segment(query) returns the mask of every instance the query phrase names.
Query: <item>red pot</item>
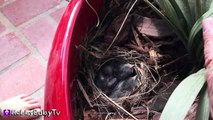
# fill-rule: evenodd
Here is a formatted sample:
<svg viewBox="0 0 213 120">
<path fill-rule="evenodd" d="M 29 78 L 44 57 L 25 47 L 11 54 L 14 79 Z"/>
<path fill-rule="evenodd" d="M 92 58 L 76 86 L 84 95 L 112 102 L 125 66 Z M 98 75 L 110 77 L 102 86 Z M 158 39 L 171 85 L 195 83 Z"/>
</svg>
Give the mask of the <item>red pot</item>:
<svg viewBox="0 0 213 120">
<path fill-rule="evenodd" d="M 48 63 L 47 74 L 46 78 L 45 97 L 45 103 L 44 101 L 45 108 L 45 112 L 54 109 L 58 109 L 56 110 L 61 112 L 59 116 L 52 115 L 49 117 L 45 116 L 45 120 L 74 120 L 73 113 L 73 106 L 72 104 L 74 101 L 76 90 L 76 83 L 75 78 L 77 73 L 78 61 L 78 51 L 76 48 L 79 44 L 81 40 L 87 32 L 88 29 L 97 22 L 97 17 L 95 13 L 91 7 L 87 4 L 85 0 L 71 0 L 61 20 L 57 30 L 55 36 L 52 46 L 52 48 Z M 102 6 L 103 0 L 87 0 L 96 11 L 100 11 Z"/>
</svg>

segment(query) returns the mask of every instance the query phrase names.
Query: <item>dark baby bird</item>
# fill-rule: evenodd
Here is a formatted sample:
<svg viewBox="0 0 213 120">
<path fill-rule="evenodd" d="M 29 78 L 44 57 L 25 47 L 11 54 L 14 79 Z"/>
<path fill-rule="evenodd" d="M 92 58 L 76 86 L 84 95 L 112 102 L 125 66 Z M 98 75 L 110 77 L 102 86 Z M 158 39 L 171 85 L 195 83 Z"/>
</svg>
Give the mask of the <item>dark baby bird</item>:
<svg viewBox="0 0 213 120">
<path fill-rule="evenodd" d="M 100 68 L 96 74 L 95 80 L 94 82 L 96 86 L 100 89 L 107 95 L 112 98 L 118 98 L 130 95 L 133 90 L 137 87 L 138 82 L 136 73 L 132 65 L 122 62 L 116 59 L 112 59 L 103 64 Z"/>
</svg>

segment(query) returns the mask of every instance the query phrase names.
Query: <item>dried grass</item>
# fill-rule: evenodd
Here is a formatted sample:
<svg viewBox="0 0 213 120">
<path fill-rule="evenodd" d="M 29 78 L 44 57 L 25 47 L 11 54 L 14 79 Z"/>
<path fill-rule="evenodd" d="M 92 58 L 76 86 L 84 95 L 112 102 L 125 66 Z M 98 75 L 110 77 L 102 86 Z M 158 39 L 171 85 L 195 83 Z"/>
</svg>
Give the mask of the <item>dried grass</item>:
<svg viewBox="0 0 213 120">
<path fill-rule="evenodd" d="M 150 111 L 146 101 L 150 100 L 153 95 L 153 93 L 158 94 L 155 90 L 159 85 L 161 81 L 162 76 L 168 73 L 159 74 L 159 70 L 160 66 L 158 65 L 158 61 L 163 56 L 160 56 L 155 44 L 146 35 L 142 35 L 143 39 L 151 44 L 151 47 L 148 47 L 148 51 L 142 52 L 136 48 L 141 49 L 143 45 L 139 39 L 134 39 L 130 41 L 131 37 L 129 37 L 129 41 L 130 45 L 127 44 L 123 45 L 118 45 L 114 44 L 121 31 L 124 26 L 126 19 L 135 13 L 131 13 L 131 12 L 135 5 L 140 5 L 137 0 L 133 1 L 123 0 L 113 0 L 106 3 L 105 10 L 109 9 L 102 17 L 100 24 L 97 28 L 93 28 L 82 41 L 81 45 L 78 46 L 80 59 L 78 76 L 77 80 L 78 84 L 78 88 L 77 99 L 81 107 L 77 108 L 83 111 L 84 117 L 90 118 L 91 120 L 98 119 L 107 119 L 111 120 L 118 119 L 133 119 L 135 120 L 145 118 L 149 119 Z M 110 98 L 99 89 L 94 83 L 95 76 L 97 72 L 101 67 L 105 63 L 112 59 L 118 59 L 126 63 L 133 65 L 139 79 L 140 83 L 139 87 L 133 91 L 130 95 L 120 98 L 114 99 Z M 112 15 L 114 11 L 119 9 L 123 10 L 120 14 L 126 13 L 126 15 L 123 19 L 123 21 L 113 39 L 110 44 L 103 40 L 105 33 L 116 15 Z M 139 108 L 144 108 L 144 112 L 134 112 L 134 108 Z M 150 65 L 150 60 L 154 61 L 154 65 Z M 134 28 L 131 24 L 130 26 L 134 31 Z M 149 7 L 145 6 L 144 8 L 145 10 Z M 87 114 L 89 110 L 89 114 Z"/>
</svg>

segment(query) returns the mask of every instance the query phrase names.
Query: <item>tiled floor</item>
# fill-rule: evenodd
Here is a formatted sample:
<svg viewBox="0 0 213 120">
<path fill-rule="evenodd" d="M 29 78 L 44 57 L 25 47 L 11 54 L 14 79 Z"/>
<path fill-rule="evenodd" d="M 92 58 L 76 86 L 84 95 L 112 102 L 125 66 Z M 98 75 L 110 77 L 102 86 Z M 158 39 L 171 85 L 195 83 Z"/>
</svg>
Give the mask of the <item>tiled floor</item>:
<svg viewBox="0 0 213 120">
<path fill-rule="evenodd" d="M 10 97 L 18 95 L 23 93 L 28 94 L 35 98 L 40 100 L 43 107 L 45 77 L 46 71 L 46 67 L 49 54 L 56 29 L 62 15 L 68 3 L 67 1 L 63 0 L 0 0 L 0 101 L 4 100 Z"/>
</svg>

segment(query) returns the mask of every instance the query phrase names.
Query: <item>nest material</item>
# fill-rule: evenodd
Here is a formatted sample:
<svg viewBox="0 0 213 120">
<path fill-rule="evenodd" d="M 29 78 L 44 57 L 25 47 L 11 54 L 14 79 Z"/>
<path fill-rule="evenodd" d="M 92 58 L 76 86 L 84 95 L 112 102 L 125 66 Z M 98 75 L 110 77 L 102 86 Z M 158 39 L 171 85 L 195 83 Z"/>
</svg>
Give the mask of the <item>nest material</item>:
<svg viewBox="0 0 213 120">
<path fill-rule="evenodd" d="M 132 65 L 136 71 L 136 72 L 139 77 L 140 83 L 140 91 L 144 92 L 148 90 L 150 86 L 154 86 L 150 84 L 156 84 L 158 80 L 152 75 L 151 69 L 153 70 L 147 63 L 148 59 L 149 59 L 147 54 L 142 54 L 132 49 L 132 50 L 126 47 L 114 46 L 105 54 L 104 54 L 109 44 L 102 42 L 94 41 L 96 42 L 92 42 L 86 46 L 81 45 L 79 48 L 81 52 L 81 57 L 80 57 L 82 62 L 80 66 L 81 70 L 80 69 L 80 73 L 84 74 L 84 78 L 87 78 L 90 86 L 92 87 L 90 88 L 94 88 L 94 93 L 98 93 L 95 96 L 95 94 L 90 97 L 92 98 L 96 98 L 100 94 L 96 88 L 95 84 L 93 82 L 95 78 L 95 75 L 102 65 L 106 62 L 112 59 L 118 59 Z"/>
<path fill-rule="evenodd" d="M 177 83 L 173 81 L 176 78 L 177 74 L 172 74 L 178 69 L 173 69 L 166 70 L 166 68 L 172 64 L 176 63 L 181 64 L 177 62 L 184 59 L 188 56 L 186 55 L 180 56 L 179 54 L 175 59 L 171 59 L 171 54 L 178 50 L 174 50 L 170 55 L 168 48 L 168 53 L 161 54 L 162 51 L 160 49 L 163 45 L 167 46 L 176 45 L 177 41 L 172 39 L 171 42 L 165 41 L 153 41 L 143 33 L 140 33 L 140 31 L 134 23 L 134 17 L 136 14 L 136 18 L 141 18 L 137 14 L 142 11 L 146 13 L 144 16 L 151 16 L 157 18 L 151 9 L 144 5 L 143 1 L 133 3 L 129 1 L 125 0 L 120 1 L 114 0 L 105 3 L 105 11 L 110 8 L 109 12 L 103 11 L 104 15 L 101 24 L 98 28 L 93 28 L 82 41 L 81 45 L 77 46 L 80 52 L 80 58 L 79 71 L 77 80 L 78 82 L 77 103 L 76 107 L 78 114 L 76 114 L 78 119 L 90 118 L 92 120 L 119 118 L 146 119 L 150 119 L 150 116 L 159 117 L 159 111 L 154 111 L 154 109 L 150 115 L 150 109 L 147 104 L 155 104 L 157 99 L 161 99 L 161 95 L 166 96 L 166 100 L 174 89 Z M 140 82 L 138 86 L 130 95 L 120 98 L 112 99 L 105 94 L 93 83 L 97 72 L 102 66 L 105 63 L 112 59 L 118 59 L 126 63 L 133 65 Z M 164 83 L 166 79 L 170 79 L 168 83 Z M 169 93 L 164 94 L 170 87 Z M 134 9 L 132 13 L 130 13 L 131 9 Z M 132 8 L 137 5 L 136 9 Z M 123 21 L 126 24 L 122 24 Z M 152 39 L 156 39 L 156 37 Z"/>
<path fill-rule="evenodd" d="M 80 87 L 80 90 L 83 92 L 84 96 L 91 107 L 97 106 L 101 108 L 112 106 L 121 108 L 123 103 L 128 99 L 130 101 L 134 100 L 137 101 L 137 99 L 147 96 L 154 86 L 159 83 L 159 76 L 156 81 L 156 79 L 152 74 L 153 69 L 149 67 L 147 63 L 148 55 L 139 53 L 135 50 L 132 50 L 126 47 L 114 46 L 104 55 L 106 49 L 105 49 L 109 44 L 103 42 L 99 42 L 95 41 L 88 44 L 88 46 L 79 46 L 79 48 L 81 52 L 81 57 L 80 57 L 82 62 L 80 66 L 80 74 L 78 82 Z M 136 89 L 131 94 L 131 95 L 116 99 L 112 99 L 106 96 L 103 92 L 98 89 L 94 83 L 95 75 L 102 65 L 107 61 L 111 60 L 112 59 L 118 59 L 125 62 L 130 64 L 133 65 L 137 75 L 139 78 L 140 83 Z M 132 106 L 136 106 L 140 104 L 140 100 L 138 104 L 137 103 Z M 124 110 L 123 110 L 122 112 L 128 112 Z M 106 113 L 106 110 L 101 111 L 105 111 Z"/>
</svg>

